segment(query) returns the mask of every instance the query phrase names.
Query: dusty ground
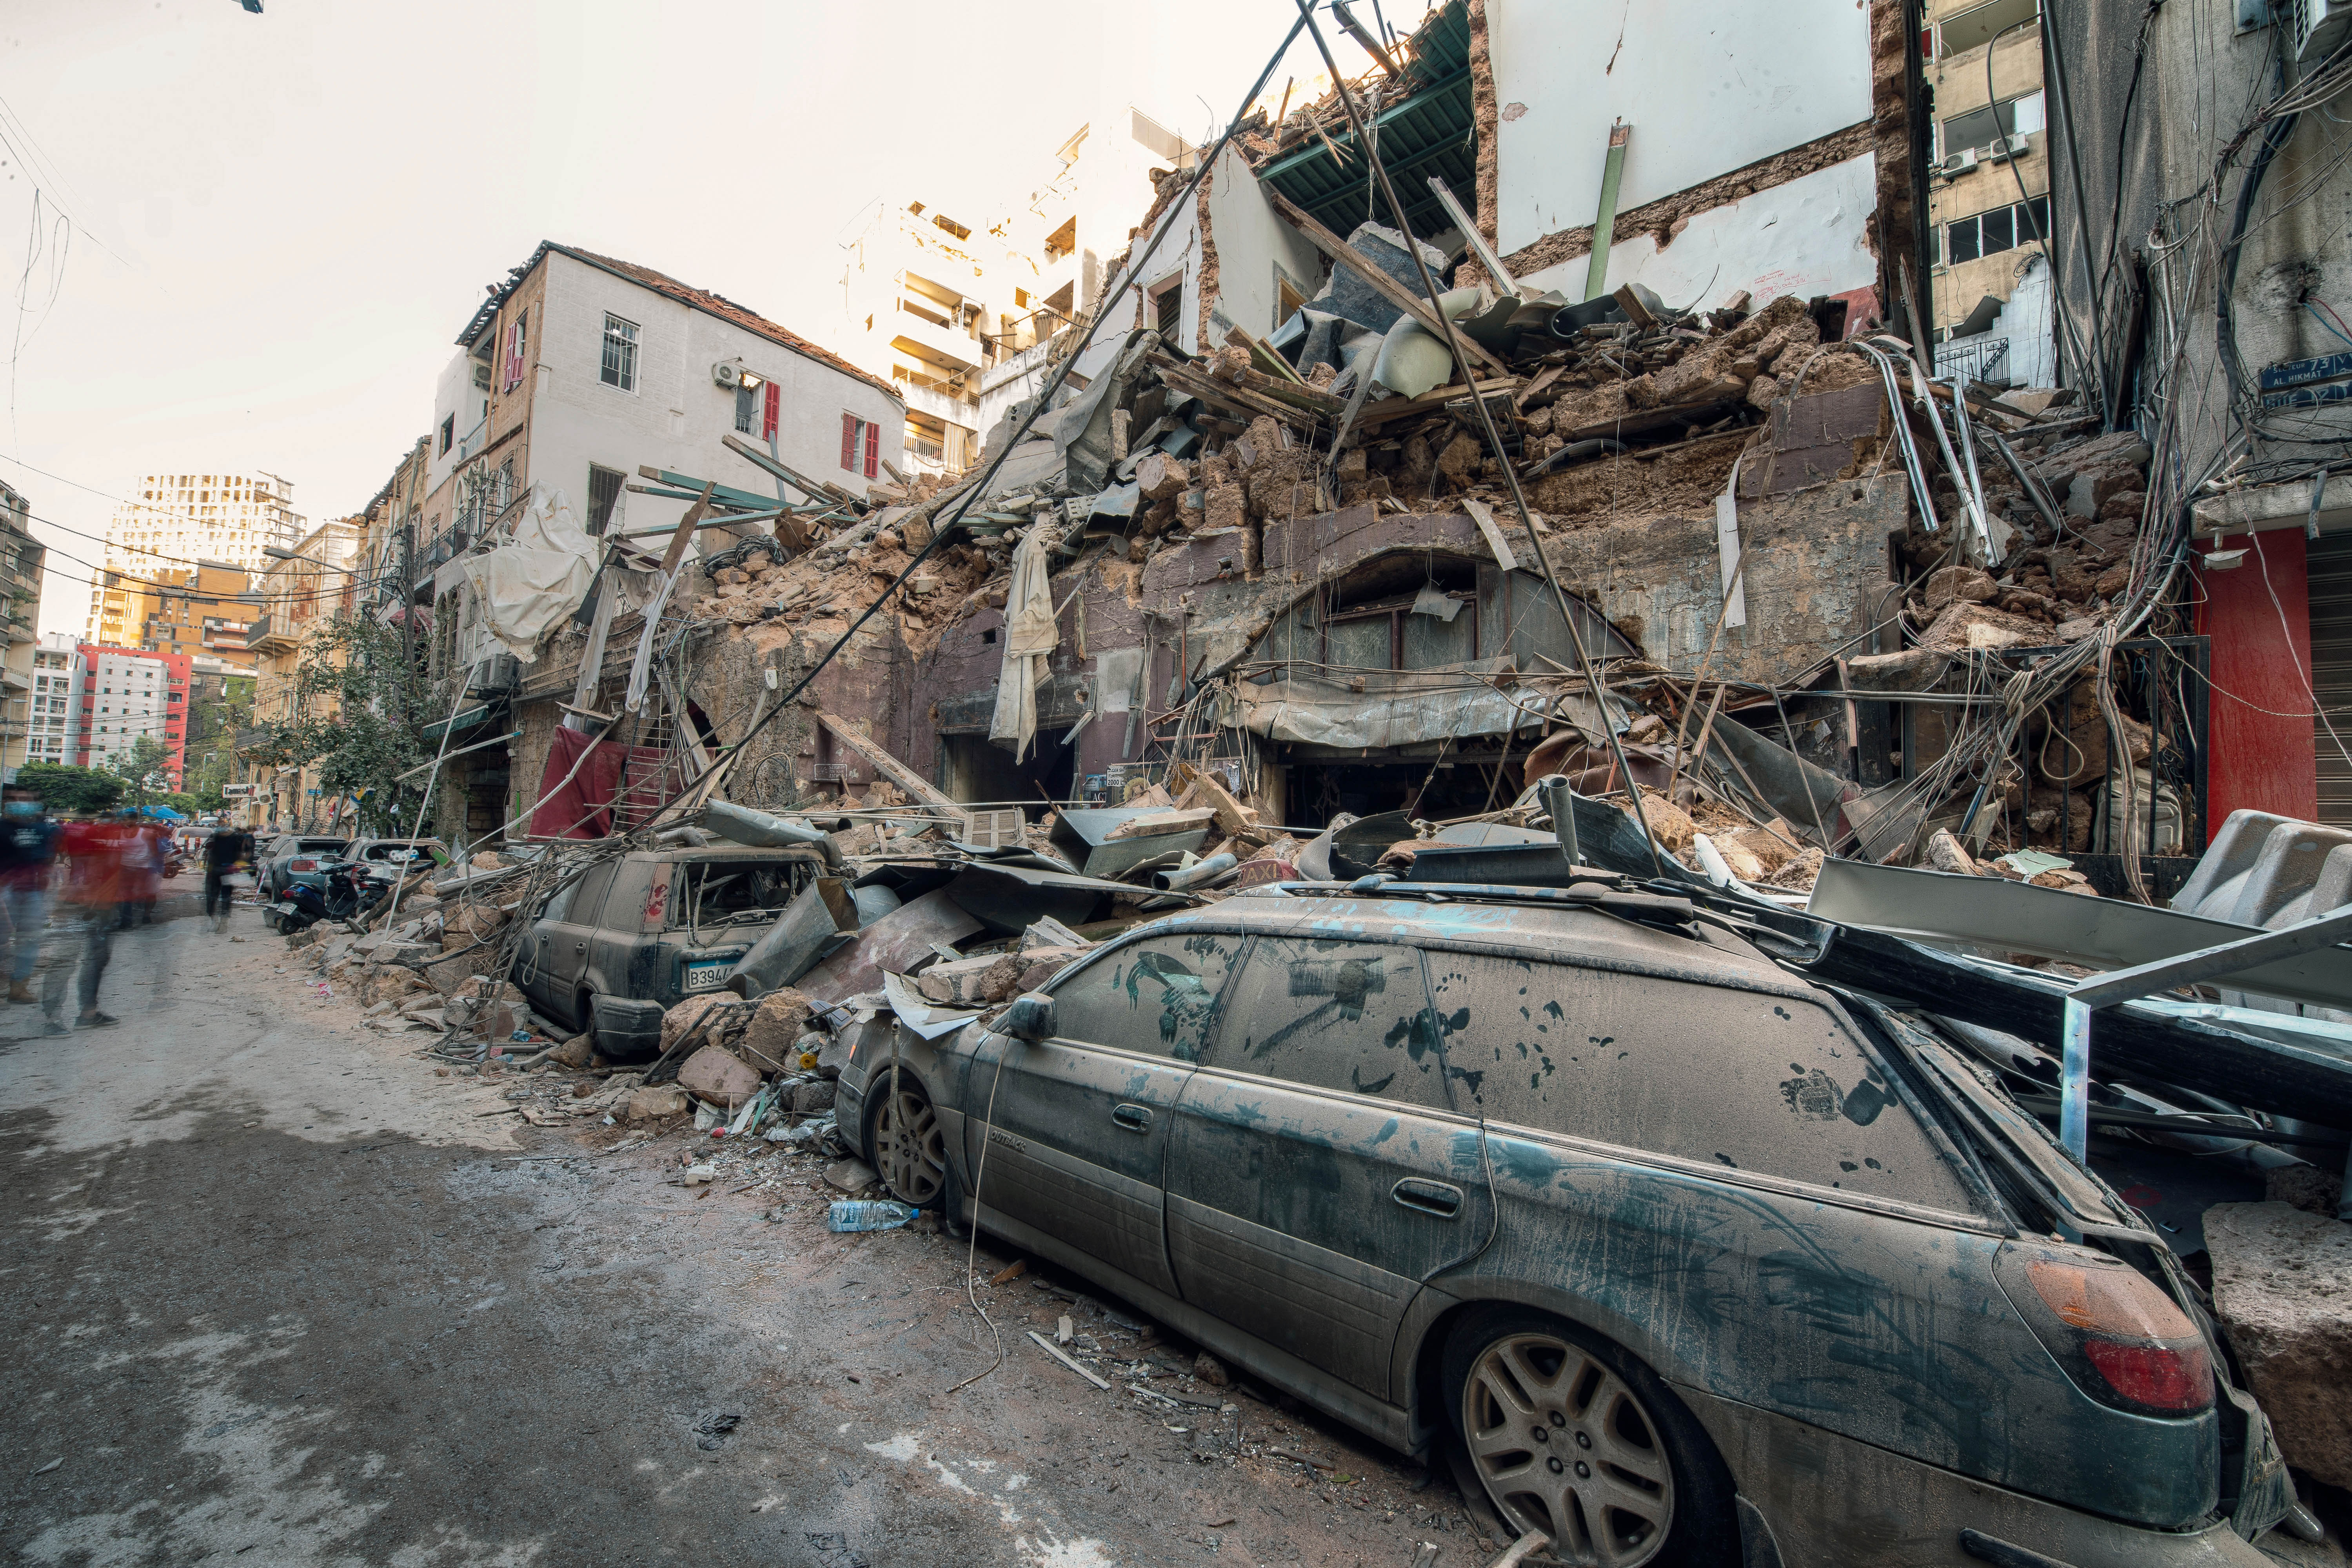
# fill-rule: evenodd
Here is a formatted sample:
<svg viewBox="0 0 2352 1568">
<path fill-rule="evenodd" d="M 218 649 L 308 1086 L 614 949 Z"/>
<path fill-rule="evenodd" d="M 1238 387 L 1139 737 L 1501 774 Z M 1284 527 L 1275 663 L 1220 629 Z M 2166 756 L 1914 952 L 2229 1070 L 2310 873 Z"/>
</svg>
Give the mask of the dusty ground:
<svg viewBox="0 0 2352 1568">
<path fill-rule="evenodd" d="M 619 1134 L 541 1130 L 499 1112 L 513 1080 L 436 1077 L 408 1041 L 366 1032 L 241 910 L 235 941 L 214 934 L 176 893 L 157 925 L 121 937 L 101 1000 L 121 1026 L 47 1038 L 34 1006 L 0 1013 L 0 1167 L 16 1201 L 0 1270 L 0 1309 L 16 1334 L 0 1384 L 0 1553 L 39 1564 L 753 1563 L 792 1565 L 1276 1563 L 1405 1568 L 1426 1540 L 1447 1568 L 1483 1559 L 1454 1491 L 1328 1424 L 1177 1374 L 1191 1347 L 1157 1347 L 1158 1377 L 1132 1370 L 1139 1342 L 1089 1302 L 1069 1302 L 1023 1279 L 979 1294 L 1005 1331 L 1003 1365 L 957 1394 L 950 1386 L 991 1364 L 990 1336 L 964 1302 L 962 1244 L 906 1232 L 831 1237 L 809 1164 L 788 1166 L 781 1220 L 776 1194 L 668 1185 L 690 1133 L 606 1155 L 587 1150 Z M 1111 1393 L 1088 1387 L 1021 1337 L 1067 1312 L 1099 1343 Z M 1264 1453 L 1269 1445 L 1327 1462 L 1328 1470 Z M 726 1414 L 741 1419 L 723 1436 L 698 1431 Z M 982 1246 L 982 1279 L 1009 1261 Z M 1144 1382 L 1177 1404 L 1129 1393 Z"/>
</svg>

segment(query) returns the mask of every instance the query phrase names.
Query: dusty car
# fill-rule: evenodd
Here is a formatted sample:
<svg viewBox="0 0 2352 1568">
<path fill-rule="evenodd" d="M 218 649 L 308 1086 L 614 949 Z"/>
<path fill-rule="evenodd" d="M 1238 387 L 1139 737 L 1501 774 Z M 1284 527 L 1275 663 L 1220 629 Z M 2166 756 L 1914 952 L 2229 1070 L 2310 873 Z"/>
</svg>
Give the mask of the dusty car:
<svg viewBox="0 0 2352 1568">
<path fill-rule="evenodd" d="M 1931 1022 L 1808 983 L 1766 956 L 1738 924 L 1606 882 L 1492 899 L 1248 895 L 1138 928 L 1002 1011 L 930 1043 L 885 1017 L 858 1027 L 836 1105 L 841 1130 L 904 1199 L 941 1203 L 1015 1246 L 1076 1271 L 1237 1365 L 1400 1450 L 1444 1450 L 1511 1527 L 1544 1531 L 1559 1560 L 1604 1563 L 2263 1563 L 2248 1539 L 2277 1521 L 2291 1498 L 2265 1418 L 2238 1386 L 2199 1292 L 2145 1221 L 2075 1163 Z"/>
<path fill-rule="evenodd" d="M 593 1031 L 595 1048 L 613 1061 L 638 1059 L 657 1048 L 662 1012 L 688 996 L 720 988 L 733 966 L 772 925 L 795 895 L 824 868 L 816 849 L 726 847 L 632 852 L 597 864 L 551 895 L 537 915 L 516 961 L 514 978 L 536 1008 L 571 1028 Z"/>
<path fill-rule="evenodd" d="M 258 868 L 257 882 L 264 902 L 282 897 L 286 887 L 298 879 L 309 879 L 314 887 L 320 880 L 319 866 L 323 860 L 342 858 L 351 840 L 341 836 L 303 836 L 289 834 L 280 836 L 257 853 Z"/>
</svg>

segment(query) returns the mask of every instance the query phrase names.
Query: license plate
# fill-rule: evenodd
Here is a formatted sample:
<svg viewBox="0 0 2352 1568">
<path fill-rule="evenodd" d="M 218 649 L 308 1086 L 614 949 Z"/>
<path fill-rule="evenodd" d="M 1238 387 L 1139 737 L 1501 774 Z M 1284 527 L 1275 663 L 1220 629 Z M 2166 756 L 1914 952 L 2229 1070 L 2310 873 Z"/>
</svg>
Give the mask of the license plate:
<svg viewBox="0 0 2352 1568">
<path fill-rule="evenodd" d="M 689 994 L 719 989 L 737 961 L 733 959 L 688 963 L 685 973 L 684 990 Z"/>
</svg>

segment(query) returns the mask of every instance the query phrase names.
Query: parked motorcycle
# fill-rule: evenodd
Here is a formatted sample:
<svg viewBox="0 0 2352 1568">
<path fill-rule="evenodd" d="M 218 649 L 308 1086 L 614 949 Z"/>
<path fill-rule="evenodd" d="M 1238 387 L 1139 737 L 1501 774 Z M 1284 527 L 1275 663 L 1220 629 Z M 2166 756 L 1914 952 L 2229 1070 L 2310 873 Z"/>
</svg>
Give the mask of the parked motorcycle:
<svg viewBox="0 0 2352 1568">
<path fill-rule="evenodd" d="M 278 900 L 264 908 L 264 922 L 282 934 L 291 934 L 324 920 L 354 920 L 365 914 L 390 893 L 390 885 L 373 877 L 367 864 L 344 860 L 323 860 L 320 866 L 325 886 L 321 888 L 303 883 L 291 883 Z"/>
</svg>

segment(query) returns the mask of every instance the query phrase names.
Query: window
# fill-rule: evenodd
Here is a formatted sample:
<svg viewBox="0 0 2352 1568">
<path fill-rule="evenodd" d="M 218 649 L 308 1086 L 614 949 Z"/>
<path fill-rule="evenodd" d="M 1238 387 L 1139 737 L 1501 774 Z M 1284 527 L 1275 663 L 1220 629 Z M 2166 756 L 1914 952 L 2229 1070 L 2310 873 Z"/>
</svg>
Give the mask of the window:
<svg viewBox="0 0 2352 1568">
<path fill-rule="evenodd" d="M 446 455 L 451 449 L 454 443 L 454 415 L 445 417 L 440 428 L 438 443 L 438 455 Z"/>
<path fill-rule="evenodd" d="M 850 413 L 844 413 L 842 419 L 841 467 L 845 470 L 856 472 L 862 471 L 864 477 L 872 479 L 878 474 L 879 425 L 860 419 Z"/>
<path fill-rule="evenodd" d="M 1204 933 L 1150 939 L 1119 950 L 1077 971 L 1052 987 L 1060 1037 L 1196 1062 L 1205 1052 L 1215 1029 L 1226 978 L 1244 939 L 1235 935 Z"/>
<path fill-rule="evenodd" d="M 753 430 L 758 410 L 758 388 L 740 384 L 735 389 L 735 429 L 740 433 L 749 434 Z"/>
<path fill-rule="evenodd" d="M 2003 252 L 2033 241 L 2051 231 L 2047 196 L 2002 207 L 1946 224 L 1938 263 L 1954 264 Z"/>
<path fill-rule="evenodd" d="M 519 385 L 525 374 L 525 356 L 527 311 L 519 311 L 509 330 L 508 350 L 503 391 L 511 392 Z"/>
<path fill-rule="evenodd" d="M 2032 23 L 2039 16 L 2038 0 L 1992 0 L 1988 4 L 1959 12 L 1934 26 L 1930 35 L 1939 46 L 1924 51 L 1932 58 L 1948 57 L 1989 43 L 2013 25 L 2019 28 L 2003 46 L 2004 50 L 2027 33 L 2021 24 Z"/>
<path fill-rule="evenodd" d="M 2042 93 L 2037 91 L 1959 114 L 1941 121 L 1938 129 L 1941 154 L 1946 157 L 1961 150 L 1984 148 L 2009 135 L 2029 133 L 2044 130 Z"/>
<path fill-rule="evenodd" d="M 637 348 L 637 325 L 608 313 L 604 318 L 600 378 L 604 384 L 625 392 L 634 392 L 636 379 Z"/>
<path fill-rule="evenodd" d="M 1233 1022 L 1216 1048 L 1215 1065 L 1227 1070 L 1276 1077 L 1304 1085 L 1386 1099 L 1431 1109 L 1452 1108 L 1417 950 L 1393 944 L 1299 938 L 1260 938 L 1255 944 L 1228 1008 Z"/>
<path fill-rule="evenodd" d="M 1183 289 L 1181 273 L 1165 280 L 1151 290 L 1150 314 L 1152 328 L 1165 340 L 1173 342 L 1178 337 L 1181 327 Z"/>
<path fill-rule="evenodd" d="M 1897 1096 L 1872 1053 L 1820 1005 L 1785 996 L 1609 971 L 1436 950 L 1428 952 L 1432 994 L 1462 1112 L 1716 1165 L 1968 1213 L 1971 1205 L 1942 1157 Z"/>
<path fill-rule="evenodd" d="M 621 472 L 592 464 L 590 468 L 588 492 L 589 501 L 586 531 L 593 536 L 604 533 L 613 518 L 623 489 L 625 476 Z"/>
</svg>

